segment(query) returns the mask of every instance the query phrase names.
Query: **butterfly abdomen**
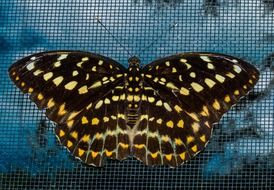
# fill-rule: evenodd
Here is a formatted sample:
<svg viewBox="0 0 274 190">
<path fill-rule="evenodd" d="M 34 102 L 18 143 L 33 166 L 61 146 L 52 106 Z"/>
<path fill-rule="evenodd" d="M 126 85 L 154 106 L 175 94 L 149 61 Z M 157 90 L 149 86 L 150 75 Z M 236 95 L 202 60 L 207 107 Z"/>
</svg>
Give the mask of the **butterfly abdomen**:
<svg viewBox="0 0 274 190">
<path fill-rule="evenodd" d="M 128 70 L 128 72 L 125 84 L 126 84 L 126 116 L 127 126 L 128 126 L 132 129 L 136 124 L 139 118 L 139 105 L 141 100 L 142 86 L 142 82 L 139 67 L 136 65 L 131 65 Z"/>
</svg>

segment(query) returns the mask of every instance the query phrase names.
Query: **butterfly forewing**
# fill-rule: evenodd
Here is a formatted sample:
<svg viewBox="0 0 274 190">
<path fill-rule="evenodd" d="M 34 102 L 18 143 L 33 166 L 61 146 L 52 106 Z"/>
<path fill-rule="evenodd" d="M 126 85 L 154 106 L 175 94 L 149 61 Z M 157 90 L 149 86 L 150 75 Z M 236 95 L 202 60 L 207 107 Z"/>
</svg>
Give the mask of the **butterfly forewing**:
<svg viewBox="0 0 274 190">
<path fill-rule="evenodd" d="M 10 67 L 9 72 L 11 78 L 17 86 L 25 93 L 30 93 L 33 101 L 41 108 L 47 108 L 46 113 L 49 119 L 57 123 L 56 133 L 61 142 L 75 155 L 86 163 L 98 166 L 102 164 L 103 157 L 108 157 L 120 159 L 127 157 L 127 148 L 120 153 L 118 151 L 119 142 L 126 142 L 126 137 L 118 134 L 125 129 L 125 123 L 122 118 L 117 118 L 117 113 L 124 113 L 123 103 L 120 103 L 121 100 L 113 97 L 117 97 L 124 96 L 124 68 L 113 60 L 96 54 L 76 51 L 56 51 L 54 52 L 46 52 L 35 54 L 20 60 Z"/>
<path fill-rule="evenodd" d="M 224 113 L 252 88 L 257 82 L 259 75 L 258 71 L 251 65 L 239 59 L 232 57 L 219 54 L 199 53 L 187 53 L 185 54 L 180 54 L 158 60 L 148 65 L 143 68 L 144 78 L 144 82 L 149 88 L 151 92 L 144 90 L 144 94 L 149 93 L 151 97 L 154 91 L 154 96 L 155 100 L 142 102 L 142 114 L 148 114 L 148 119 L 143 124 L 139 126 L 140 131 L 147 130 L 144 137 L 137 139 L 146 146 L 147 155 L 137 152 L 135 155 L 148 164 L 164 164 L 176 166 L 188 160 L 195 155 L 205 147 L 209 139 L 212 132 L 212 124 L 218 122 Z M 149 142 L 156 141 L 153 145 Z"/>
</svg>

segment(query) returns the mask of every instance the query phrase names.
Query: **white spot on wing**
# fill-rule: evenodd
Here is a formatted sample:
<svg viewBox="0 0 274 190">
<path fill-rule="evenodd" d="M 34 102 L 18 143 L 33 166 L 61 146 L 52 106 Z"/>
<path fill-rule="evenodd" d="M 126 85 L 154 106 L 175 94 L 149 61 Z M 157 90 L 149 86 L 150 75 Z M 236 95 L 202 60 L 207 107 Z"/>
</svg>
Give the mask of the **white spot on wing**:
<svg viewBox="0 0 274 190">
<path fill-rule="evenodd" d="M 59 61 L 67 58 L 68 54 L 61 54 L 58 58 L 57 60 Z"/>
<path fill-rule="evenodd" d="M 207 56 L 203 55 L 199 57 L 201 58 L 201 59 L 206 62 L 211 62 L 210 58 Z"/>
<path fill-rule="evenodd" d="M 239 73 L 243 70 L 237 65 L 233 65 L 233 68 L 236 73 Z"/>
<path fill-rule="evenodd" d="M 30 63 L 27 65 L 27 70 L 31 71 L 32 70 L 35 68 L 35 64 L 34 66 L 35 62 L 34 61 Z"/>
</svg>

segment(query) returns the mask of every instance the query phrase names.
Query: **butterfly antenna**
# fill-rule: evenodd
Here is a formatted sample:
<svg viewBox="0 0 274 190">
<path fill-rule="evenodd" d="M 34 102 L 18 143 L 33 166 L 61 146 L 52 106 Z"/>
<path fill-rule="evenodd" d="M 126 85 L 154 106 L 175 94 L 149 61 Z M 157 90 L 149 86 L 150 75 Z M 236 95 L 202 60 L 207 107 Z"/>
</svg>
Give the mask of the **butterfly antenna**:
<svg viewBox="0 0 274 190">
<path fill-rule="evenodd" d="M 177 23 L 174 23 L 170 25 L 169 26 L 166 30 L 161 33 L 160 37 L 159 37 L 151 42 L 150 44 L 143 48 L 140 52 L 140 54 L 144 53 L 147 49 L 151 47 L 155 44 L 161 39 L 165 36 L 173 29 L 177 26 Z"/>
<path fill-rule="evenodd" d="M 127 48 L 120 42 L 116 36 L 114 36 L 106 26 L 106 25 L 103 24 L 99 17 L 95 17 L 95 19 L 97 22 L 98 23 L 106 30 L 104 31 L 108 31 L 107 32 L 116 42 L 118 44 L 125 50 L 123 51 L 126 51 L 130 57 L 134 55 L 132 54 L 131 54 Z"/>
</svg>

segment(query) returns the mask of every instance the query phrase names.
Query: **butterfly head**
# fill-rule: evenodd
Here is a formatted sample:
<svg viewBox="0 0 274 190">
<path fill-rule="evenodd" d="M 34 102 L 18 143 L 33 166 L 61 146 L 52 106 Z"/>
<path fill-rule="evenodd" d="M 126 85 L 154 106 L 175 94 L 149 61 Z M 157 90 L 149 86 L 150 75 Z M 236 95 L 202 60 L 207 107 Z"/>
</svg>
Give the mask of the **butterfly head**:
<svg viewBox="0 0 274 190">
<path fill-rule="evenodd" d="M 128 61 L 130 67 L 133 66 L 139 67 L 140 63 L 140 60 L 137 56 L 133 56 L 129 58 Z"/>
</svg>

